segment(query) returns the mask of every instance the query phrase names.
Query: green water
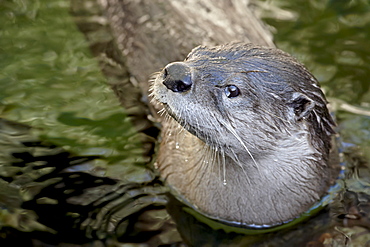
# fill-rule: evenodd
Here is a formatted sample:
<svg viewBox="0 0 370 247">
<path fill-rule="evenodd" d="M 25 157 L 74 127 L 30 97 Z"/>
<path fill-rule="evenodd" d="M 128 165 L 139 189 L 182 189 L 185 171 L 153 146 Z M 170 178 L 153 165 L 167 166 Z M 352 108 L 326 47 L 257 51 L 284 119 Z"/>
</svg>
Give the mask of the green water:
<svg viewBox="0 0 370 247">
<path fill-rule="evenodd" d="M 79 32 L 69 12 L 69 1 L 61 0 L 16 0 L 12 1 L 0 1 L 0 117 L 27 124 L 33 127 L 35 134 L 78 155 L 98 155 L 103 157 L 94 164 L 99 167 L 99 175 L 108 175 L 116 178 L 141 181 L 146 179 L 147 174 L 143 173 L 143 164 L 147 161 L 143 159 L 141 144 L 136 132 L 124 110 L 111 90 L 101 72 L 97 61 L 91 54 L 84 36 Z"/>
</svg>

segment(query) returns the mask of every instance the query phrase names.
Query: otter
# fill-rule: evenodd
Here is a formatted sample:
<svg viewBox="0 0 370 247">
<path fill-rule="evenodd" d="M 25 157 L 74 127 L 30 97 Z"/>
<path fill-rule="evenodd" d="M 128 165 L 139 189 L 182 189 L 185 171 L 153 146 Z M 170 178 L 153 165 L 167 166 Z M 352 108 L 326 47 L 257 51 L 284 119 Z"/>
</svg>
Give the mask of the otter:
<svg viewBox="0 0 370 247">
<path fill-rule="evenodd" d="M 327 102 L 318 82 L 303 65 L 290 55 L 278 49 L 238 42 L 235 42 L 213 47 L 200 46 L 193 49 L 183 62 L 172 62 L 154 76 L 151 88 L 151 95 L 155 104 L 159 104 L 162 108 L 159 112 L 162 117 L 162 131 L 158 157 L 155 165 L 162 177 L 179 199 L 207 217 L 229 224 L 260 228 L 280 225 L 291 221 L 310 209 L 327 191 L 336 175 L 329 162 L 335 158 L 331 143 L 335 124 L 327 108 Z"/>
</svg>

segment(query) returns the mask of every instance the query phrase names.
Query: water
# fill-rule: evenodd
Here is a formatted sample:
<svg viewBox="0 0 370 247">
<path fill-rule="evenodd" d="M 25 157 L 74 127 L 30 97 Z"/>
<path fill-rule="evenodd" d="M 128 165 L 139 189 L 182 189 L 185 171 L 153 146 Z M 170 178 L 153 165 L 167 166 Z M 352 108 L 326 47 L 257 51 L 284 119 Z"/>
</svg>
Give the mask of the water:
<svg viewBox="0 0 370 247">
<path fill-rule="evenodd" d="M 43 140 L 51 142 L 77 155 L 97 155 L 101 158 L 82 169 L 95 175 L 102 175 L 134 182 L 150 181 L 154 175 L 144 167 L 148 161 L 142 136 L 133 125 L 127 110 L 121 107 L 116 97 L 108 85 L 108 81 L 101 71 L 98 61 L 91 53 L 89 44 L 76 26 L 69 12 L 70 2 L 65 0 L 15 0 L 0 2 L 0 117 L 33 126 L 33 134 Z M 263 19 L 272 27 L 277 46 L 295 56 L 307 66 L 319 80 L 334 110 L 338 123 L 338 127 L 344 142 L 356 145 L 356 152 L 364 158 L 364 164 L 369 163 L 370 159 L 370 65 L 370 5 L 368 1 L 295 1 L 261 1 Z M 89 39 L 106 39 L 105 33 L 95 33 Z"/>
<path fill-rule="evenodd" d="M 140 137 L 110 88 L 98 65 L 98 61 L 92 56 L 85 38 L 77 28 L 69 12 L 69 1 L 45 0 L 35 1 L 25 0 L 23 1 L 1 1 L 0 6 L 0 108 L 0 116 L 7 119 L 33 126 L 35 134 L 43 140 L 49 141 L 79 155 L 98 155 L 102 157 L 96 165 L 100 174 L 137 181 L 147 181 L 148 177 L 143 166 L 147 161 L 143 156 L 143 149 Z"/>
</svg>

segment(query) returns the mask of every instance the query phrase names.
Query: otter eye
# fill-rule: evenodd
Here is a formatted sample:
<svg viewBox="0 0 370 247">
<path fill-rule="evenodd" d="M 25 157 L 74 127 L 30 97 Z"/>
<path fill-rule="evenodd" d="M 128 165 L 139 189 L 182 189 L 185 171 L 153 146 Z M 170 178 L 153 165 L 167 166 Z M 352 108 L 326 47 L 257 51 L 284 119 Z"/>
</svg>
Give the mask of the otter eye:
<svg viewBox="0 0 370 247">
<path fill-rule="evenodd" d="M 234 85 L 230 85 L 225 88 L 225 93 L 228 98 L 230 98 L 237 97 L 240 93 L 240 91 L 238 87 Z"/>
</svg>

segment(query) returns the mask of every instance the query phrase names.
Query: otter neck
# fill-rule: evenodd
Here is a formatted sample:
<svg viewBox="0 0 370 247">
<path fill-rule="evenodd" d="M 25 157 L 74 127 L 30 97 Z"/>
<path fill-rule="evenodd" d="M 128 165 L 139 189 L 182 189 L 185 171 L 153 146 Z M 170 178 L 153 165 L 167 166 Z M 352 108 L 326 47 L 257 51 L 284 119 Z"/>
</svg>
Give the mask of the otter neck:
<svg viewBox="0 0 370 247">
<path fill-rule="evenodd" d="M 268 154 L 256 156 L 252 159 L 248 151 L 230 154 L 210 147 L 204 142 L 182 128 L 177 122 L 170 120 L 166 125 L 167 131 L 162 134 L 161 152 L 158 158 L 158 168 L 169 185 L 182 200 L 211 218 L 222 219 L 228 222 L 248 225 L 267 226 L 277 225 L 290 221 L 306 211 L 324 194 L 328 187 L 327 183 L 328 171 L 326 164 L 327 158 L 314 150 L 308 141 L 307 133 L 302 133 L 284 140 L 280 140 L 275 149 Z M 170 156 L 165 154 L 169 152 L 173 154 Z"/>
</svg>

